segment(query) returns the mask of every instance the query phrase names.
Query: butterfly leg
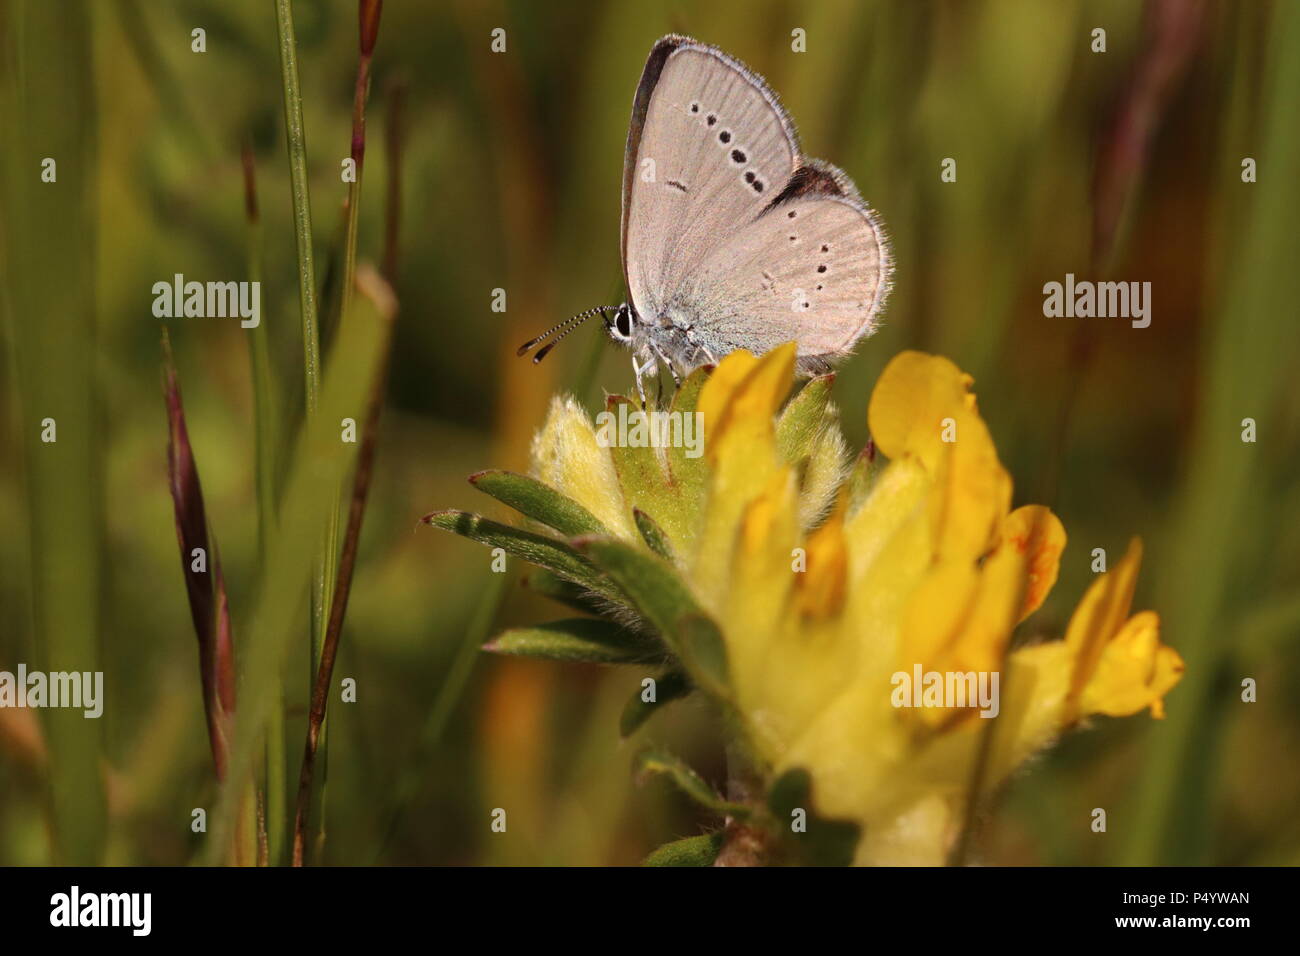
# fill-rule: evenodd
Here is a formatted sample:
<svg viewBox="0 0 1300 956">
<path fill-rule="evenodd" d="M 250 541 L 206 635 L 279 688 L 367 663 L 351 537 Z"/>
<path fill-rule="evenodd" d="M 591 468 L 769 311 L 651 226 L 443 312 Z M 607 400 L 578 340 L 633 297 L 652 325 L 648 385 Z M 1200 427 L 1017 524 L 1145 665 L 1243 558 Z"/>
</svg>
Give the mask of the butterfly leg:
<svg viewBox="0 0 1300 956">
<path fill-rule="evenodd" d="M 640 400 L 642 409 L 646 408 L 646 399 L 642 379 L 653 370 L 657 373 L 657 364 L 653 355 L 647 355 L 645 363 L 638 363 L 637 354 L 633 353 L 632 360 L 636 385 Z"/>
<path fill-rule="evenodd" d="M 659 345 L 652 342 L 650 346 L 658 359 L 662 361 L 669 371 L 677 388 L 680 388 L 681 383 L 681 379 L 677 371 L 670 358 L 664 352 Z"/>
<path fill-rule="evenodd" d="M 688 328 L 684 330 L 686 339 L 696 350 L 696 357 L 701 351 L 707 357 L 710 363 L 716 366 L 718 360 L 707 346 L 702 343 L 696 341 L 692 334 L 694 328 Z"/>
</svg>

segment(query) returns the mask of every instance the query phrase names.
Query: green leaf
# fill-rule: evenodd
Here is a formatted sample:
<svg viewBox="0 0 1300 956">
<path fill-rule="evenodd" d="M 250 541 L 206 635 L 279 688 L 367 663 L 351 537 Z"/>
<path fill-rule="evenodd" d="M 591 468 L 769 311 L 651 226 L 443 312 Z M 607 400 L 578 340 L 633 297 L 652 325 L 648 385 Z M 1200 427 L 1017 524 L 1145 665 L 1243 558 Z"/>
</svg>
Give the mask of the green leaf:
<svg viewBox="0 0 1300 956">
<path fill-rule="evenodd" d="M 769 789 L 768 806 L 785 845 L 791 850 L 797 861 L 808 865 L 825 866 L 846 866 L 851 865 L 860 834 L 859 825 L 848 821 L 827 820 L 816 816 L 812 809 L 811 777 L 806 769 L 794 768 L 781 775 Z M 805 832 L 794 832 L 792 825 L 796 811 L 802 811 L 807 826 Z"/>
<path fill-rule="evenodd" d="M 731 803 L 722 797 L 691 768 L 674 755 L 655 747 L 650 747 L 640 751 L 634 761 L 634 770 L 638 784 L 644 784 L 651 776 L 666 775 L 691 799 L 703 807 L 721 815 L 745 818 L 749 816 L 751 808 L 742 804 Z"/>
<path fill-rule="evenodd" d="M 609 603 L 594 594 L 587 588 L 564 579 L 545 568 L 536 567 L 524 576 L 521 582 L 523 586 L 544 596 L 575 609 L 601 616 L 609 611 Z"/>
<path fill-rule="evenodd" d="M 540 626 L 507 630 L 486 644 L 482 649 L 499 654 L 562 661 L 576 661 L 611 664 L 648 663 L 664 659 L 663 648 L 612 622 L 594 618 L 577 618 L 558 621 Z"/>
<path fill-rule="evenodd" d="M 834 372 L 810 380 L 788 404 L 779 419 L 776 431 L 777 448 L 783 460 L 792 464 L 796 464 L 811 454 L 818 435 L 826 426 Z"/>
<path fill-rule="evenodd" d="M 712 866 L 722 848 L 725 834 L 723 830 L 714 833 L 680 839 L 660 846 L 645 858 L 642 865 L 656 867 L 699 867 Z"/>
<path fill-rule="evenodd" d="M 429 525 L 461 535 L 493 548 L 497 547 L 528 562 L 547 569 L 564 579 L 587 588 L 621 604 L 628 600 L 582 556 L 567 545 L 550 537 L 501 524 L 478 515 L 460 511 L 450 510 L 427 514 L 422 520 Z"/>
<path fill-rule="evenodd" d="M 609 535 L 609 530 L 582 505 L 549 486 L 531 477 L 507 471 L 489 470 L 471 475 L 468 480 L 479 490 L 494 497 L 528 517 L 532 518 L 569 537 L 590 534 Z"/>
<path fill-rule="evenodd" d="M 644 701 L 645 688 L 640 686 L 625 706 L 620 719 L 620 735 L 625 738 L 631 735 L 664 706 L 673 701 L 688 696 L 693 688 L 686 674 L 679 669 L 672 669 L 665 672 L 655 679 L 655 701 Z"/>
<path fill-rule="evenodd" d="M 701 686 L 720 697 L 726 697 L 729 693 L 729 684 L 726 646 L 720 630 L 716 623 L 703 612 L 688 614 L 679 619 L 677 629 L 680 645 L 680 655 L 689 668 L 700 680 Z"/>
<path fill-rule="evenodd" d="M 633 508 L 633 515 L 635 523 L 644 541 L 658 555 L 669 561 L 674 560 L 671 545 L 662 528 L 645 512 L 638 508 Z"/>
<path fill-rule="evenodd" d="M 656 629 L 670 648 L 679 649 L 678 623 L 689 614 L 704 614 L 676 571 L 664 560 L 629 543 L 606 537 L 587 537 L 573 540 L 574 546 L 613 581 L 626 595 L 645 620 Z"/>
</svg>

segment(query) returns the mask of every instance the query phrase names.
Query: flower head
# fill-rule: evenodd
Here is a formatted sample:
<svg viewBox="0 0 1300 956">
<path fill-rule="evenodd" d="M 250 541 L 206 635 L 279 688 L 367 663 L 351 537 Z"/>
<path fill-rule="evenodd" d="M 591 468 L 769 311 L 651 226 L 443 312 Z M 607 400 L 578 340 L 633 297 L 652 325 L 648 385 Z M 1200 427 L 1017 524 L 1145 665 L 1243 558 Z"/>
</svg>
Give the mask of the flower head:
<svg viewBox="0 0 1300 956">
<path fill-rule="evenodd" d="M 875 447 L 851 464 L 829 396 L 831 376 L 812 380 L 790 401 L 796 352 L 790 345 L 758 357 L 734 351 L 713 370 L 696 372 L 675 395 L 671 412 L 698 415 L 704 434 L 703 455 L 692 459 L 680 447 L 611 442 L 572 400 L 556 399 L 534 444 L 532 477 L 494 475 L 486 489 L 535 520 L 527 533 L 454 512 L 430 516 L 431 522 L 516 551 L 549 569 L 541 586 L 597 610 L 614 629 L 600 633 L 603 660 L 616 645 L 626 660 L 666 659 L 665 674 L 712 695 L 732 713 L 751 759 L 774 793 L 794 773 L 807 781 L 816 817 L 853 823 L 852 858 L 858 862 L 943 862 L 967 807 L 1065 730 L 1091 715 L 1126 716 L 1148 707 L 1157 718 L 1183 666 L 1176 652 L 1160 643 L 1158 617 L 1149 611 L 1129 616 L 1141 548 L 1135 543 L 1117 567 L 1091 584 L 1063 639 L 1013 646 L 1013 634 L 1053 588 L 1067 537 L 1058 518 L 1041 505 L 1011 509 L 1012 484 L 977 408 L 971 379 L 946 358 L 905 351 L 888 364 L 874 391 L 867 416 Z M 575 657 L 577 627 L 559 622 L 540 645 L 536 633 L 509 632 L 493 644 L 499 650 Z"/>
</svg>

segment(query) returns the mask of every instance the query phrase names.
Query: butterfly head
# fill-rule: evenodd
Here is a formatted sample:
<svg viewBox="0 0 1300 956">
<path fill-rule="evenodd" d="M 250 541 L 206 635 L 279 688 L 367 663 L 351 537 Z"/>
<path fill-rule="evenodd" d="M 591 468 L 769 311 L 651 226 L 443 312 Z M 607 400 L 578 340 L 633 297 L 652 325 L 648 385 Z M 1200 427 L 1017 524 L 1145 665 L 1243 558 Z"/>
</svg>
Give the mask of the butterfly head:
<svg viewBox="0 0 1300 956">
<path fill-rule="evenodd" d="M 629 304 L 625 303 L 615 309 L 612 319 L 606 318 L 608 334 L 615 342 L 626 345 L 631 345 L 637 320 L 635 313 Z"/>
</svg>

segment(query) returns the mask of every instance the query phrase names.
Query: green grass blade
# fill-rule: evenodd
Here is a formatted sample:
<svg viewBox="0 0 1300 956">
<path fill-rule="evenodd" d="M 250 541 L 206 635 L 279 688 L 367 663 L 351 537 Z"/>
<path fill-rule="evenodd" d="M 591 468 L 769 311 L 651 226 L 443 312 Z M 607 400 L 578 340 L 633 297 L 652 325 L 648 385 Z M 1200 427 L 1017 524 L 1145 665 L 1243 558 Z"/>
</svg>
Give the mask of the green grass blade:
<svg viewBox="0 0 1300 956">
<path fill-rule="evenodd" d="M 390 331 L 392 309 L 362 296 L 339 334 L 338 345 L 331 358 L 317 415 L 301 436 L 293 458 L 281 507 L 279 532 L 271 542 L 245 652 L 241 651 L 244 670 L 228 777 L 217 812 L 210 818 L 208 858 L 210 862 L 232 820 L 234 806 L 231 797 L 248 778 L 256 749 L 265 732 L 271 709 L 277 705 L 284 662 L 309 588 L 320 525 L 353 458 L 352 445 L 341 442 L 338 423 L 344 418 L 362 416 L 379 370 Z"/>
<path fill-rule="evenodd" d="M 4 10 L 4 82 L 0 86 L 0 161 L 3 172 L 3 258 L 10 340 L 15 350 L 18 418 L 21 422 L 30 550 L 31 670 L 99 672 L 103 472 L 100 448 L 102 397 L 98 394 L 95 285 L 97 232 L 94 62 L 89 13 L 40 2 L 15 2 Z M 103 721 L 86 718 L 80 708 L 47 708 L 41 712 L 46 737 L 55 861 L 86 866 L 102 860 L 107 834 L 101 747 Z M 56 181 L 41 182 L 44 158 L 55 159 Z M 27 55 L 35 49 L 58 59 Z"/>
</svg>

